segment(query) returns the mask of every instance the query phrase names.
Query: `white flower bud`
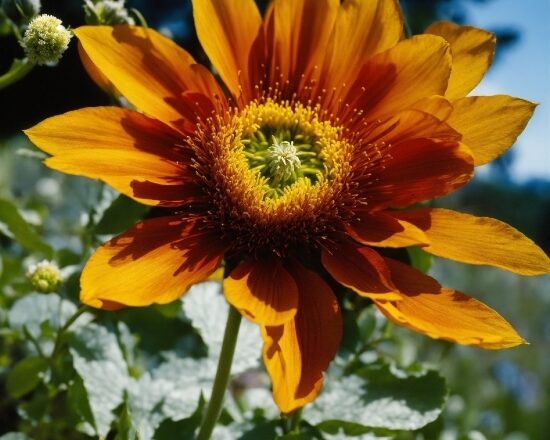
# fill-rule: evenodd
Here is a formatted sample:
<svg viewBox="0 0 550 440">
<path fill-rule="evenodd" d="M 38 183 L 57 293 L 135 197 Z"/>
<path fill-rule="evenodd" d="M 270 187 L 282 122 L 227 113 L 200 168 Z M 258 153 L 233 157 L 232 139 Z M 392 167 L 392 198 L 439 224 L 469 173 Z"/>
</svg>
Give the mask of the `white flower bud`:
<svg viewBox="0 0 550 440">
<path fill-rule="evenodd" d="M 47 14 L 42 14 L 31 21 L 25 33 L 21 43 L 29 60 L 39 65 L 53 65 L 58 62 L 67 48 L 72 35 L 61 23 L 61 21 L 55 17 Z"/>
<path fill-rule="evenodd" d="M 62 282 L 63 280 L 60 270 L 56 264 L 47 260 L 44 260 L 36 264 L 30 266 L 27 273 L 27 276 L 35 289 L 43 293 L 50 293 L 56 291 Z"/>
<path fill-rule="evenodd" d="M 125 7 L 124 0 L 111 0 L 99 1 L 85 0 L 85 4 L 84 7 L 87 24 L 96 25 L 104 24 L 109 25 L 129 24 L 131 25 L 136 24 L 134 20 L 129 14 Z"/>
</svg>

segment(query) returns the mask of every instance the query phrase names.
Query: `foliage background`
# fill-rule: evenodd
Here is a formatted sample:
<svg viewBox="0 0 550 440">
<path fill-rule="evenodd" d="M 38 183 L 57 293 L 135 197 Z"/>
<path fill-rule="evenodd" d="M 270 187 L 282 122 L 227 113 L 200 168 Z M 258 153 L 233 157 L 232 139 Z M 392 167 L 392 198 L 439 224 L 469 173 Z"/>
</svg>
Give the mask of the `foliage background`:
<svg viewBox="0 0 550 440">
<path fill-rule="evenodd" d="M 88 417 L 105 435 L 113 425 L 109 438 L 131 438 L 136 420 L 141 420 L 140 432 L 158 428 L 154 438 L 171 438 L 171 429 L 191 430 L 200 388 L 185 392 L 157 408 L 161 399 L 146 401 L 143 396 L 163 389 L 161 383 L 184 390 L 201 379 L 194 376 L 195 358 L 208 362 L 217 343 L 208 340 L 208 332 L 222 332 L 222 328 L 207 330 L 188 309 L 183 315 L 180 302 L 162 307 L 98 314 L 93 324 L 83 325 L 93 317 L 84 315 L 79 318 L 80 326 L 65 339 L 48 382 L 43 378 L 29 385 L 28 378 L 46 370 L 40 362 L 27 361 L 20 369 L 25 378 L 22 390 L 13 385 L 13 372 L 23 359 L 35 358 L 38 350 L 51 351 L 65 318 L 77 309 L 79 271 L 90 250 L 112 234 L 120 232 L 146 214 L 145 210 L 96 183 L 48 171 L 40 162 L 38 152 L 18 133 L 48 116 L 82 107 L 109 104 L 108 97 L 95 87 L 81 67 L 74 43 L 56 68 L 38 68 L 18 84 L 0 92 L 0 412 L 0 435 L 20 430 L 35 439 L 88 438 L 80 422 Z M 549 277 L 523 278 L 493 269 L 467 266 L 436 260 L 430 269 L 442 283 L 472 294 L 501 312 L 532 345 L 501 352 L 487 352 L 426 339 L 404 330 L 391 328 L 369 309 L 360 315 L 359 327 L 349 324 L 340 357 L 347 360 L 360 350 L 407 367 L 419 360 L 437 368 L 448 381 L 449 395 L 443 415 L 416 433 L 385 434 L 402 439 L 546 439 L 550 428 L 550 364 Z M 480 215 L 493 216 L 519 228 L 550 253 L 550 180 L 538 179 L 517 184 L 507 171 L 514 156 L 506 155 L 473 184 L 436 204 Z M 134 1 L 127 4 L 139 9 L 153 27 L 165 29 L 201 62 L 208 63 L 193 32 L 190 3 L 184 0 Z M 435 19 L 445 18 L 467 23 L 467 11 L 477 3 L 501 0 L 402 0 L 412 33 L 419 33 Z M 44 257 L 54 257 L 68 278 L 58 295 L 34 294 L 24 275 L 28 265 Z M 83 23 L 82 4 L 73 0 L 43 1 L 43 9 L 75 27 Z M 14 39 L 0 36 L 0 71 L 6 71 L 13 58 L 22 54 Z M 513 29 L 499 28 L 498 55 L 521 40 L 521 34 Z M 268 407 L 245 416 L 270 433 L 273 407 Z M 242 376 L 235 389 L 253 384 L 265 385 L 265 375 Z M 94 374 L 98 366 L 112 368 L 111 382 Z M 123 399 L 108 400 L 110 389 L 124 387 Z M 99 406 L 115 411 L 117 417 L 96 413 Z M 239 417 L 229 412 L 225 417 L 233 422 Z M 265 396 L 251 396 L 268 405 Z M 192 382 L 185 382 L 185 372 L 193 376 Z M 188 356 L 187 364 L 177 357 Z M 437 387 L 437 381 L 424 383 Z M 3 439 L 26 439 L 12 436 Z"/>
</svg>

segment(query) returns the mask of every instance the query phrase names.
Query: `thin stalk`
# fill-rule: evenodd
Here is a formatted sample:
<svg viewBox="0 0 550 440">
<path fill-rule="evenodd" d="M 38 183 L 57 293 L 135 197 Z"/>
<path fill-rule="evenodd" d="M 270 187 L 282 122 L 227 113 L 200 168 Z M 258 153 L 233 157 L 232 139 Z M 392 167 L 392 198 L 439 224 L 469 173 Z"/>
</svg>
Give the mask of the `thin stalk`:
<svg viewBox="0 0 550 440">
<path fill-rule="evenodd" d="M 4 74 L 0 76 L 0 90 L 5 88 L 18 81 L 25 77 L 30 71 L 34 68 L 35 64 L 29 61 L 26 58 L 22 60 L 14 60 L 9 70 Z"/>
<path fill-rule="evenodd" d="M 229 382 L 230 372 L 237 340 L 241 321 L 241 315 L 233 306 L 229 306 L 229 311 L 219 360 L 217 370 L 211 395 L 205 415 L 198 435 L 197 440 L 209 440 L 220 414 L 223 402 L 224 395 Z"/>
<path fill-rule="evenodd" d="M 292 433 L 299 433 L 300 431 L 300 425 L 302 416 L 303 408 L 304 407 L 302 407 L 294 411 L 290 417 L 289 424 L 289 432 Z"/>
<path fill-rule="evenodd" d="M 68 320 L 60 329 L 57 334 L 52 353 L 50 358 L 53 360 L 58 353 L 61 347 L 63 337 L 68 330 L 71 326 L 82 314 L 88 310 L 88 306 L 81 306 Z"/>
</svg>

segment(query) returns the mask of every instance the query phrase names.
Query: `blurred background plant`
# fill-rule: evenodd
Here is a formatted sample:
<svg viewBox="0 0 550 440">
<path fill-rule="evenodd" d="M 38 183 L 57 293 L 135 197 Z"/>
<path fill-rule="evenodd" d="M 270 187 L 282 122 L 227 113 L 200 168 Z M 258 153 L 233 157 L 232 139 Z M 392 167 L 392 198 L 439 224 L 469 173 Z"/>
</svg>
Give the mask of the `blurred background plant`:
<svg viewBox="0 0 550 440">
<path fill-rule="evenodd" d="M 28 62 L 22 43 L 30 22 L 41 12 L 51 14 L 70 27 L 88 24 L 145 23 L 166 33 L 207 65 L 193 30 L 190 2 L 185 0 L 73 1 L 3 0 L 0 18 L 0 72 L 9 72 L 15 58 L 24 74 L 0 93 L 0 440 L 113 438 L 118 439 L 158 439 L 193 438 L 213 376 L 223 332 L 224 305 L 215 282 L 196 288 L 181 301 L 169 305 L 105 313 L 78 308 L 78 280 L 83 263 L 95 246 L 147 215 L 148 210 L 96 182 L 51 172 L 41 164 L 42 155 L 19 132 L 44 118 L 80 107 L 111 104 L 111 99 L 91 82 L 81 65 L 74 41 L 54 67 L 35 67 L 36 60 Z M 496 270 L 430 260 L 416 251 L 411 254 L 414 264 L 430 269 L 443 284 L 474 294 L 506 316 L 532 345 L 501 352 L 487 352 L 427 339 L 391 326 L 365 302 L 345 300 L 345 337 L 338 357 L 331 368 L 323 396 L 304 411 L 300 437 L 292 434 L 288 421 L 280 418 L 270 399 L 267 379 L 259 362 L 260 346 L 256 327 L 244 328 L 233 371 L 236 378 L 215 437 L 228 439 L 313 438 L 483 439 L 544 440 L 550 431 L 550 359 L 546 354 L 550 341 L 548 277 L 522 278 Z M 472 184 L 449 197 L 438 200 L 437 205 L 501 219 L 515 226 L 550 252 L 550 167 L 547 131 L 541 134 L 546 152 L 537 157 L 539 145 L 530 145 L 534 172 L 515 173 L 514 160 L 526 160 L 511 153 L 482 170 Z M 492 21 L 488 11 L 511 3 L 507 0 L 402 0 L 410 33 L 418 33 L 438 18 L 482 26 Z M 505 19 L 490 29 L 499 35 L 495 70 L 508 68 L 506 55 L 521 47 L 526 29 Z M 548 84 L 540 84 L 536 96 L 523 96 L 540 102 L 543 117 L 550 102 Z M 544 0 L 534 0 L 523 8 L 534 8 L 550 20 L 550 5 Z M 543 69 L 550 75 L 550 50 L 540 42 Z M 531 125 L 549 127 L 537 112 Z M 492 85 L 499 81 L 490 73 L 488 80 Z"/>
</svg>

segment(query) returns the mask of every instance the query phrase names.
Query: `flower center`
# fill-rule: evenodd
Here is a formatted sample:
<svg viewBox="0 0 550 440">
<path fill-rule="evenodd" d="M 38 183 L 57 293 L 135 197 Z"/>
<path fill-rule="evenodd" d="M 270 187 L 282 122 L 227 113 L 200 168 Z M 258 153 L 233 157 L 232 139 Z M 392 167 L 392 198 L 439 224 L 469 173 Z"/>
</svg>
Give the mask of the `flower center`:
<svg viewBox="0 0 550 440">
<path fill-rule="evenodd" d="M 269 101 L 260 105 L 251 105 L 240 115 L 240 120 L 244 122 L 242 139 L 243 151 L 250 170 L 258 173 L 266 181 L 265 195 L 270 198 L 276 199 L 283 195 L 286 189 L 303 180 L 311 184 L 315 184 L 328 174 L 326 151 L 326 146 L 334 141 L 334 133 L 327 133 L 327 126 L 315 119 L 311 109 L 303 108 L 294 108 Z"/>
</svg>

